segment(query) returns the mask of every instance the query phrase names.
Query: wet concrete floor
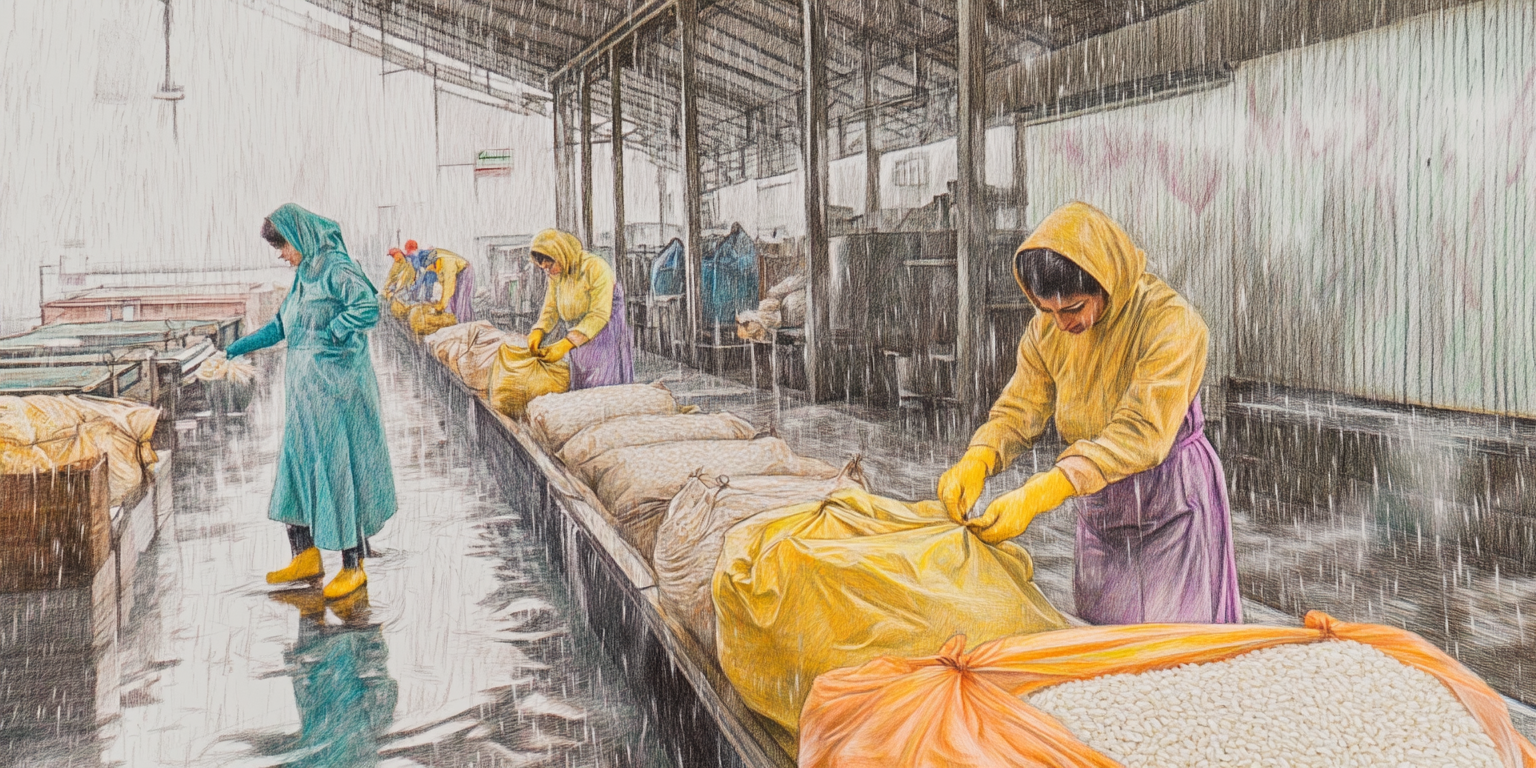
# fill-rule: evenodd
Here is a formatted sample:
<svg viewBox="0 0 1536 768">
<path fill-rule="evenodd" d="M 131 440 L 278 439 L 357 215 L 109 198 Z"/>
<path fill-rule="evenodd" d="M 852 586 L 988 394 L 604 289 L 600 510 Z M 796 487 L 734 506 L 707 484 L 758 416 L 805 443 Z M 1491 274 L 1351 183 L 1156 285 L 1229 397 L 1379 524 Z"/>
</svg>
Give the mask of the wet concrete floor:
<svg viewBox="0 0 1536 768">
<path fill-rule="evenodd" d="M 269 588 L 262 576 L 290 557 L 282 527 L 265 519 L 282 429 L 280 354 L 264 360 L 263 389 L 244 418 L 202 423 L 182 433 L 174 468 L 174 513 L 125 579 L 122 615 L 111 586 L 0 596 L 0 765 L 13 766 L 633 766 L 672 765 L 674 750 L 660 740 L 642 692 L 633 690 L 585 630 L 527 528 L 524 510 L 508 502 L 464 429 L 446 423 L 427 381 L 376 338 L 375 351 L 400 510 L 373 542 L 378 556 L 366 562 L 371 584 L 354 598 L 326 604 L 317 587 Z M 340 567 L 336 553 L 326 553 L 328 574 Z"/>
</svg>

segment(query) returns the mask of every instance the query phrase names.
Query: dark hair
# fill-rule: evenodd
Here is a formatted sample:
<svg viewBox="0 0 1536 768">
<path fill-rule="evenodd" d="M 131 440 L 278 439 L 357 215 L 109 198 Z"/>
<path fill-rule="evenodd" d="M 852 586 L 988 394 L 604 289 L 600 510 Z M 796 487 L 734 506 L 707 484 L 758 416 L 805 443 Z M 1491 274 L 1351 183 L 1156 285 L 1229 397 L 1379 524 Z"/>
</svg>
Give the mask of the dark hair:
<svg viewBox="0 0 1536 768">
<path fill-rule="evenodd" d="M 271 247 L 280 249 L 288 244 L 287 240 L 277 231 L 270 218 L 265 218 L 261 230 L 261 236 Z"/>
<path fill-rule="evenodd" d="M 537 263 L 549 262 L 552 263 L 556 262 L 554 258 L 541 252 L 533 251 L 531 254 L 533 260 Z"/>
<path fill-rule="evenodd" d="M 1086 271 L 1059 253 L 1048 249 L 1029 249 L 1018 252 L 1015 261 L 1016 273 L 1035 297 L 1045 299 L 1057 299 L 1078 295 L 1107 295 L 1100 283 Z"/>
</svg>

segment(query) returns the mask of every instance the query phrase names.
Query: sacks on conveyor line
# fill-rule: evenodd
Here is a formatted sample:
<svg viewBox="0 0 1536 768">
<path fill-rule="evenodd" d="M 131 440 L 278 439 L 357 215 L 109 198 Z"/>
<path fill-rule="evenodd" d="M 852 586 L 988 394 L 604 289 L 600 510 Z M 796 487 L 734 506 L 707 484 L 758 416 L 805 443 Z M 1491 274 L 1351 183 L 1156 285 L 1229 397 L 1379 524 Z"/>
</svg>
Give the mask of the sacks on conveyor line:
<svg viewBox="0 0 1536 768">
<path fill-rule="evenodd" d="M 623 417 L 697 412 L 696 408 L 678 406 L 671 392 L 659 383 L 650 385 L 636 384 L 594 388 L 543 397 L 527 406 L 529 421 L 534 426 L 536 439 L 551 453 L 558 453 L 569 439 L 592 425 Z"/>
<path fill-rule="evenodd" d="M 108 457 L 109 497 L 112 504 L 116 505 L 143 482 L 145 469 L 159 460 L 149 444 L 160 415 L 159 409 L 127 400 L 72 395 L 58 396 L 0 397 L 0 472 L 21 474 L 48 471 L 105 453 Z"/>
<path fill-rule="evenodd" d="M 1122 764 L 1088 745 L 1058 720 L 1025 700 L 1058 684 L 1123 675 L 1138 675 L 1224 661 L 1282 646 L 1350 641 L 1367 645 L 1402 664 L 1437 679 L 1479 726 L 1505 768 L 1536 765 L 1536 748 L 1513 728 L 1504 699 L 1466 667 L 1418 635 L 1396 627 L 1341 622 L 1317 610 L 1307 613 L 1303 627 L 1167 624 L 1083 627 L 1042 635 L 1003 638 L 966 649 L 967 638 L 957 637 L 943 644 L 937 655 L 912 654 L 918 658 L 878 658 L 863 665 L 831 671 L 816 680 L 804 710 L 798 765 L 810 768 L 856 765 L 944 766 L 1047 765 L 1065 768 L 1105 768 Z M 1184 723 L 1156 711 L 1149 726 L 1159 737 L 1192 744 Z M 1295 698 L 1295 706 L 1336 696 L 1313 683 Z M 1361 764 L 1336 751 L 1314 755 L 1313 765 Z M 1351 724 L 1374 730 L 1385 709 L 1373 706 Z M 1216 701 L 1241 706 L 1241 692 L 1216 692 Z M 1264 755 L 1280 764 L 1298 764 L 1297 755 Z M 1290 741 L 1303 750 L 1317 743 L 1305 735 Z M 1339 686 L 1338 698 L 1346 698 L 1361 681 Z M 1204 750 L 1191 749 L 1188 764 L 1203 763 Z M 1346 711 L 1328 715 L 1336 723 L 1352 719 Z M 1234 710 L 1230 719 L 1241 722 L 1245 712 Z M 1390 697 L 1398 688 L 1378 688 Z M 1475 763 L 1452 760 L 1458 766 Z"/>
<path fill-rule="evenodd" d="M 424 303 L 412 306 L 409 311 L 407 317 L 411 329 L 418 336 L 428 336 L 444 328 L 457 324 L 457 318 L 453 313 L 445 311 L 439 311 L 431 304 Z"/>
<path fill-rule="evenodd" d="M 414 305 L 406 304 L 398 298 L 392 298 L 390 304 L 390 312 L 399 320 L 404 321 L 408 321 L 409 312 Z"/>
<path fill-rule="evenodd" d="M 585 473 L 593 490 L 619 524 L 621 534 L 649 560 L 652 555 L 656 534 L 670 502 L 693 475 L 771 475 L 828 478 L 837 476 L 838 470 L 825 462 L 799 457 L 779 438 L 762 438 L 757 440 L 695 441 L 623 448 L 607 452 L 585 465 Z"/>
<path fill-rule="evenodd" d="M 622 417 L 587 427 L 566 442 L 558 455 L 562 462 L 578 476 L 584 476 L 582 466 L 610 450 L 665 443 L 705 440 L 749 440 L 757 435 L 756 429 L 748 422 L 730 413 L 716 414 L 674 414 Z"/>
<path fill-rule="evenodd" d="M 715 649 L 715 620 L 711 581 L 728 531 L 741 521 L 777 510 L 792 512 L 802 504 L 819 501 L 841 490 L 866 488 L 865 481 L 858 459 L 853 460 L 833 479 L 772 476 L 693 476 L 670 503 L 657 534 L 653 558 L 661 600 L 707 649 Z"/>
<path fill-rule="evenodd" d="M 1033 563 L 1025 549 L 1009 541 L 993 547 L 950 519 L 939 501 L 909 504 L 850 489 L 782 514 L 766 514 L 747 519 L 728 532 L 712 584 L 717 623 L 717 648 L 722 668 L 748 706 L 789 732 L 784 746 L 793 753 L 802 708 L 814 680 L 825 671 L 862 664 L 881 656 L 913 656 L 931 652 L 959 633 L 977 642 L 1064 628 L 1068 625 L 1032 582 Z"/>
<path fill-rule="evenodd" d="M 434 333 L 424 339 L 433 355 L 471 388 L 483 393 L 488 390 L 490 373 L 503 343 L 515 347 L 527 347 L 527 338 L 521 334 L 500 330 L 486 320 L 450 326 Z"/>
<path fill-rule="evenodd" d="M 563 392 L 569 387 L 570 371 L 567 361 L 549 363 L 532 353 L 526 345 L 501 344 L 488 375 L 487 399 L 494 410 L 514 418 L 525 416 L 530 401 L 542 396 Z"/>
</svg>

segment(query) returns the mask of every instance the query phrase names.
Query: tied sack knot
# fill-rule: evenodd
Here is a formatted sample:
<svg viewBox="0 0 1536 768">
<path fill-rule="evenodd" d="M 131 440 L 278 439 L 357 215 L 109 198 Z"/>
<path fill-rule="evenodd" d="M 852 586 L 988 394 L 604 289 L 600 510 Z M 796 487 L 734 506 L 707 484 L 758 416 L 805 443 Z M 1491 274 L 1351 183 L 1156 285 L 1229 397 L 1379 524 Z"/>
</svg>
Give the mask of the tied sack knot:
<svg viewBox="0 0 1536 768">
<path fill-rule="evenodd" d="M 1321 611 L 1308 611 L 1304 618 L 1304 626 L 1309 629 L 1315 630 L 1320 632 L 1324 640 L 1330 640 L 1337 639 L 1336 627 L 1338 623 L 1336 619 Z"/>
</svg>

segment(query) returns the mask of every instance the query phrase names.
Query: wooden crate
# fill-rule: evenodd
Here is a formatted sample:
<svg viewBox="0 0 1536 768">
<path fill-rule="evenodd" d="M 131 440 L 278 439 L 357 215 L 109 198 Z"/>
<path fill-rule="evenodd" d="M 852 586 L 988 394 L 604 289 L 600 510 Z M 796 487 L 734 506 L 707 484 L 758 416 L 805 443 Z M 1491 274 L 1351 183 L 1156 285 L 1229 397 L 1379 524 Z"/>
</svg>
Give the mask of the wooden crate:
<svg viewBox="0 0 1536 768">
<path fill-rule="evenodd" d="M 110 554 L 111 534 L 106 456 L 94 460 L 70 465 L 52 473 L 32 475 L 0 475 L 0 591 L 22 591 L 87 585 Z"/>
</svg>

